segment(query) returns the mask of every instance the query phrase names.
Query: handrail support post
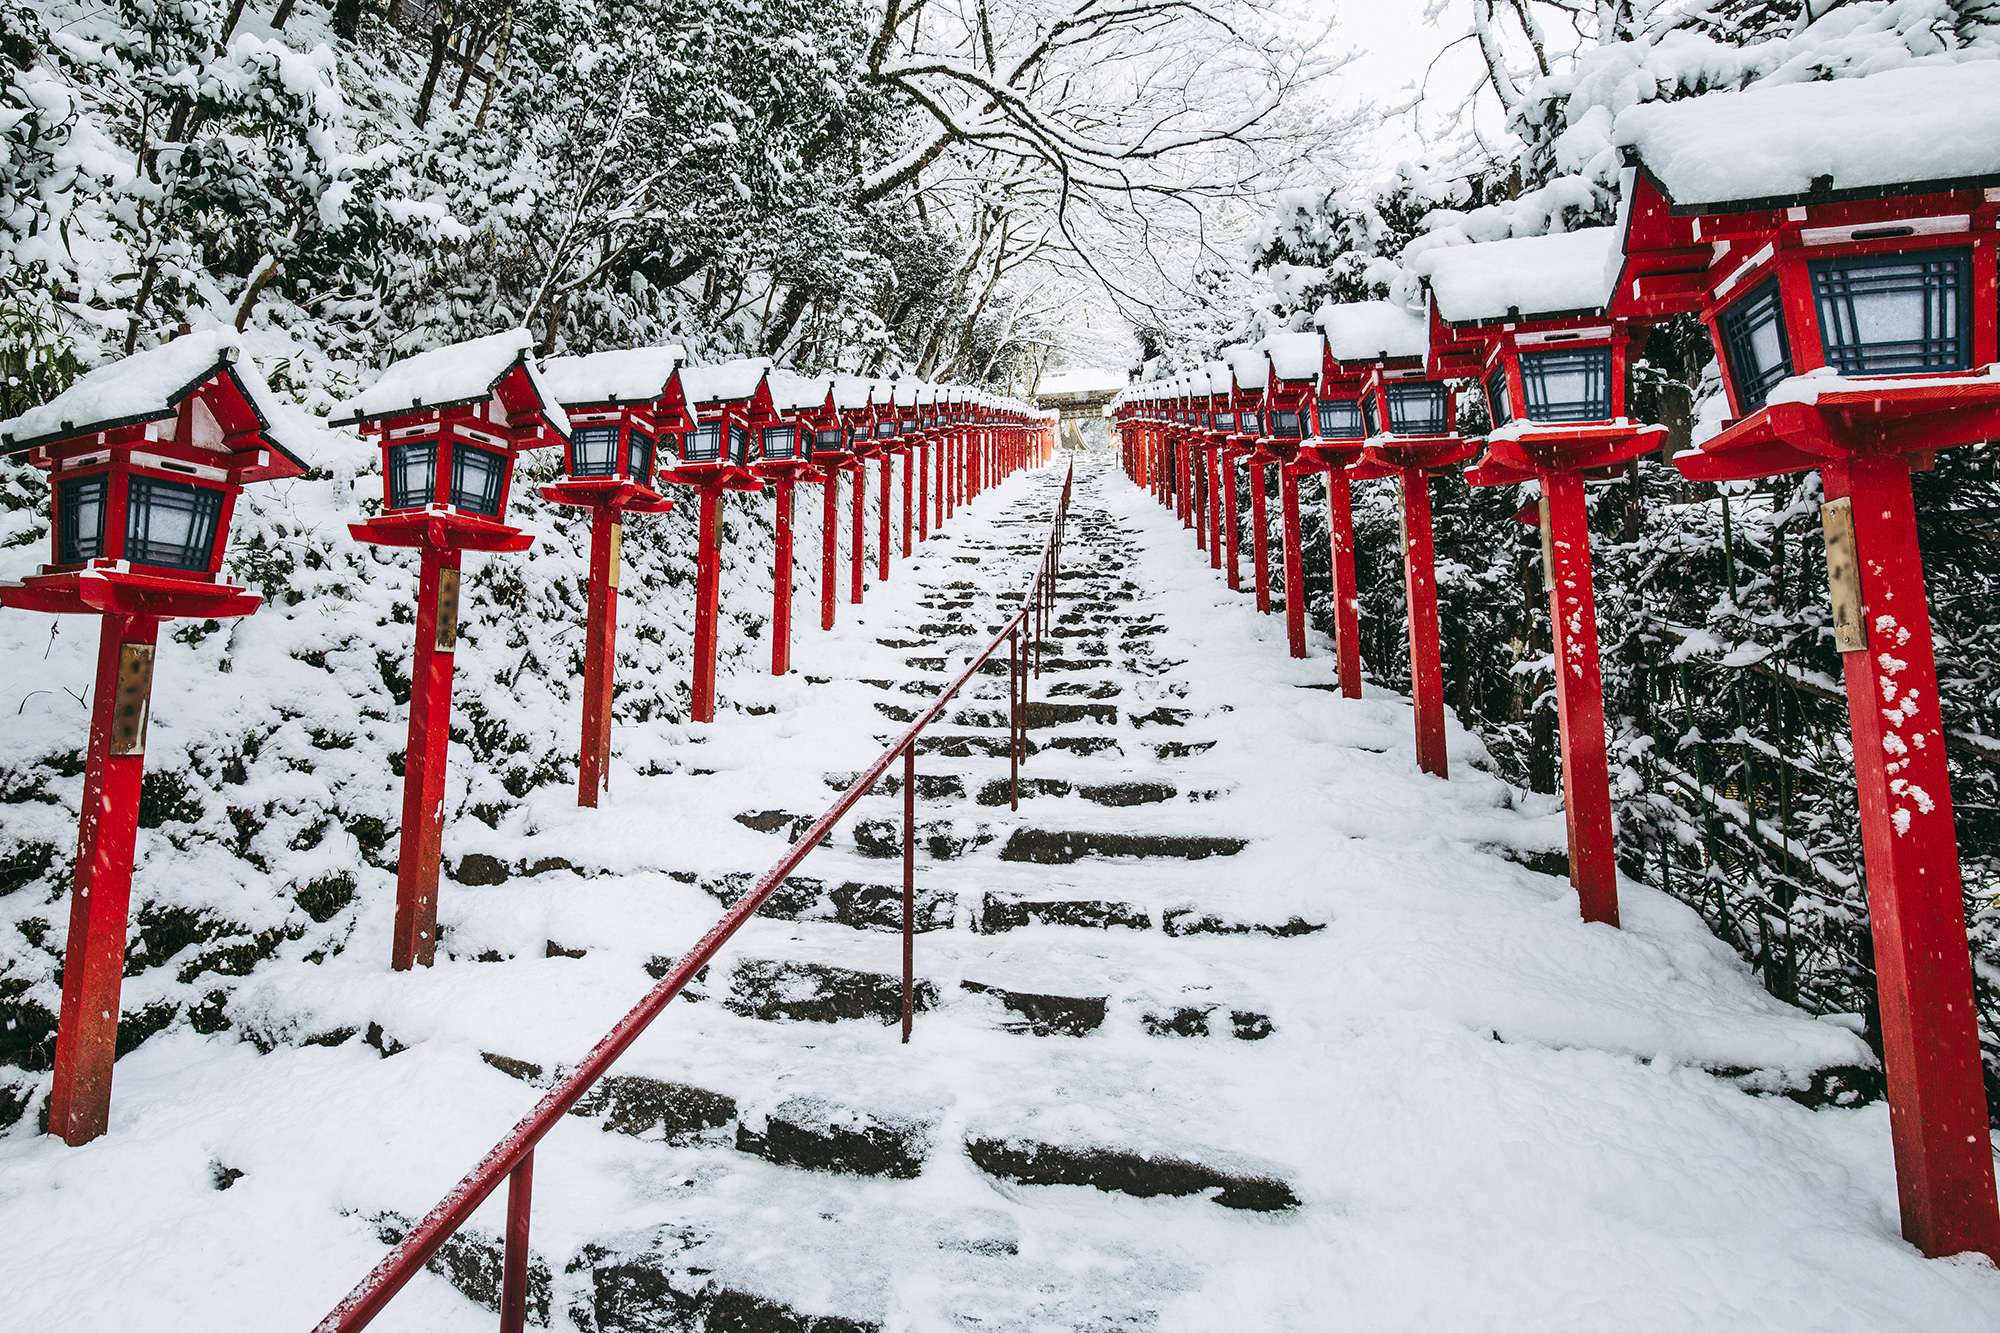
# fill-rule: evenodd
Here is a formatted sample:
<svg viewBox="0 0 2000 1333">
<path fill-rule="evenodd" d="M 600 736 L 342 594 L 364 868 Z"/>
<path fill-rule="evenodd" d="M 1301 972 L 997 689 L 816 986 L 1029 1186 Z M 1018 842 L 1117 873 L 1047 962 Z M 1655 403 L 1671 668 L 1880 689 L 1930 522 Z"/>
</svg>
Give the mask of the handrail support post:
<svg viewBox="0 0 2000 1333">
<path fill-rule="evenodd" d="M 523 1333 L 527 1310 L 529 1259 L 529 1236 L 534 1152 L 531 1148 L 509 1175 L 500 1312 L 500 1333 Z"/>
<path fill-rule="evenodd" d="M 911 740 L 904 752 L 903 794 L 904 800 L 902 927 L 902 1044 L 909 1044 L 913 1024 L 914 900 L 916 772 L 915 757 L 915 741 Z"/>
</svg>

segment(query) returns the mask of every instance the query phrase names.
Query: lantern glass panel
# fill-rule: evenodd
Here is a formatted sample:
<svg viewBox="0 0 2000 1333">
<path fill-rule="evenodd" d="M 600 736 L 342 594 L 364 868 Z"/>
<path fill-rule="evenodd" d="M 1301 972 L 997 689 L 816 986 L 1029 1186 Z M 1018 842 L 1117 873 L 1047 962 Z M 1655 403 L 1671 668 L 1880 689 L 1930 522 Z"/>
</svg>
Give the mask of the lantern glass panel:
<svg viewBox="0 0 2000 1333">
<path fill-rule="evenodd" d="M 1215 428 L 1221 431 L 1233 431 L 1235 424 L 1235 417 L 1233 412 L 1218 412 L 1214 414 Z"/>
<path fill-rule="evenodd" d="M 897 432 L 897 424 L 893 421 L 883 421 L 877 423 L 874 433 L 876 438 L 880 439 L 893 437 Z"/>
<path fill-rule="evenodd" d="M 1505 366 L 1495 369 L 1485 382 L 1485 389 L 1491 425 L 1495 429 L 1508 425 L 1513 419 L 1511 400 L 1508 389 Z"/>
<path fill-rule="evenodd" d="M 1276 411 L 1271 414 L 1271 433 L 1274 437 L 1292 439 L 1301 438 L 1300 415 L 1297 411 Z"/>
<path fill-rule="evenodd" d="M 498 517 L 508 461 L 504 455 L 461 442 L 455 442 L 453 448 L 451 503 L 458 508 L 492 517 Z"/>
<path fill-rule="evenodd" d="M 579 426 L 572 429 L 570 445 L 570 476 L 575 477 L 609 477 L 616 474 L 619 428 L 615 425 Z"/>
<path fill-rule="evenodd" d="M 57 490 L 57 511 L 59 538 L 59 563 L 78 564 L 103 557 L 107 478 L 102 474 L 60 481 Z"/>
<path fill-rule="evenodd" d="M 718 420 L 698 424 L 696 429 L 684 435 L 683 462 L 714 462 L 720 457 L 721 441 L 721 424 Z"/>
<path fill-rule="evenodd" d="M 797 428 L 792 426 L 764 427 L 761 437 L 761 453 L 764 458 L 788 459 L 793 456 L 794 446 L 797 435 Z"/>
<path fill-rule="evenodd" d="M 1860 376 L 1951 371 L 1969 368 L 1970 250 L 1954 249 L 1895 255 L 1862 256 L 1813 262 L 1809 265 L 1826 363 L 1840 374 Z"/>
<path fill-rule="evenodd" d="M 1611 377 L 1613 365 L 1612 348 L 1605 347 L 1522 353 L 1520 363 L 1527 417 L 1532 421 L 1558 423 L 1610 420 L 1612 407 Z"/>
<path fill-rule="evenodd" d="M 388 452 L 390 491 L 390 508 L 395 510 L 428 507 L 435 496 L 437 442 L 433 439 L 419 442 L 390 445 Z"/>
<path fill-rule="evenodd" d="M 1777 280 L 1772 279 L 1725 311 L 1719 320 L 1728 367 L 1742 411 L 1749 412 L 1762 406 L 1772 387 L 1792 374 Z"/>
<path fill-rule="evenodd" d="M 1448 433 L 1446 417 L 1446 392 L 1443 384 L 1432 382 L 1388 386 L 1386 392 L 1392 434 L 1423 437 Z"/>
<path fill-rule="evenodd" d="M 128 477 L 125 559 L 135 563 L 204 572 L 210 565 L 224 494 L 217 489 L 138 475 Z"/>
<path fill-rule="evenodd" d="M 857 424 L 848 427 L 848 435 L 850 446 L 866 440 L 869 436 L 869 428 L 864 424 Z"/>
<path fill-rule="evenodd" d="M 748 429 L 742 423 L 731 421 L 730 426 L 730 461 L 737 466 L 747 465 L 749 458 L 750 437 Z"/>
<path fill-rule="evenodd" d="M 1359 401 L 1330 401 L 1317 404 L 1318 436 L 1329 439 L 1364 439 L 1367 431 L 1362 419 Z"/>
<path fill-rule="evenodd" d="M 1249 435 L 1256 435 L 1260 433 L 1261 429 L 1259 414 L 1253 411 L 1247 411 L 1240 414 L 1241 433 Z"/>
<path fill-rule="evenodd" d="M 630 434 L 630 456 L 629 477 L 642 484 L 650 484 L 655 461 L 655 442 L 653 437 L 635 429 Z"/>
<path fill-rule="evenodd" d="M 840 452 L 842 444 L 842 432 L 838 427 L 819 429 L 816 434 L 816 449 L 821 452 Z"/>
<path fill-rule="evenodd" d="M 1380 434 L 1375 393 L 1370 392 L 1361 399 L 1361 407 L 1365 437 L 1372 437 Z"/>
</svg>

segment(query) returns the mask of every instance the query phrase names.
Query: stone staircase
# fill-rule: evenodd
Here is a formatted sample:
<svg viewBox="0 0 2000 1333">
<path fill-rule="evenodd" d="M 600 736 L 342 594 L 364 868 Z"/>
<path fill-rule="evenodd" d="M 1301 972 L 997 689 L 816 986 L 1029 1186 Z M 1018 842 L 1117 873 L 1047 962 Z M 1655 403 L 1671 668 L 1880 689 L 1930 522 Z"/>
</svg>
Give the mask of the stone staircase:
<svg viewBox="0 0 2000 1333">
<path fill-rule="evenodd" d="M 658 1223 L 594 1237 L 551 1270 L 542 1289 L 578 1327 L 604 1333 L 662 1329 L 863 1330 L 912 1320 L 910 1273 L 928 1272 L 918 1324 L 972 1329 L 1131 1328 L 1151 1324 L 1165 1295 L 1199 1277 L 1201 1262 L 1170 1239 L 1176 1209 L 1201 1212 L 1200 1230 L 1262 1227 L 1304 1205 L 1286 1166 L 1255 1153 L 1256 1126 L 1200 1104 L 1200 1083 L 1232 1059 L 1271 1060 L 1288 1020 L 1257 980 L 1264 955 L 1328 925 L 1288 911 L 1263 920 L 1215 900 L 1217 872 L 1251 843 L 1229 827 L 1225 706 L 1204 708 L 1159 645 L 1166 627 L 1125 556 L 1132 533 L 1095 504 L 1104 477 L 1080 476 L 1052 633 L 1041 649 L 1018 813 L 1009 810 L 1004 663 L 991 663 L 919 745 L 916 1027 L 911 1046 L 894 1044 L 902 987 L 879 933 L 900 931 L 901 777 L 893 775 L 760 911 L 791 928 L 779 949 L 768 932 L 704 972 L 685 1001 L 715 1010 L 711 1076 L 691 1081 L 633 1059 L 575 1112 L 630 1143 L 610 1173 L 653 1195 Z M 862 677 L 885 724 L 907 722 L 1019 606 L 1014 583 L 1032 569 L 1058 480 L 1049 477 L 994 524 L 995 540 L 958 540 L 908 623 L 870 627 L 901 669 Z M 434 1266 L 482 1301 L 493 1264 L 462 1256 L 498 1238 L 472 1232 Z M 772 860 L 817 811 L 760 809 L 737 813 L 735 822 L 768 837 Z M 483 1058 L 507 1075 L 541 1086 L 557 1072 L 498 1049 Z M 753 880 L 747 872 L 682 877 L 726 905 Z M 828 772 L 826 787 L 842 789 L 853 774 Z"/>
</svg>

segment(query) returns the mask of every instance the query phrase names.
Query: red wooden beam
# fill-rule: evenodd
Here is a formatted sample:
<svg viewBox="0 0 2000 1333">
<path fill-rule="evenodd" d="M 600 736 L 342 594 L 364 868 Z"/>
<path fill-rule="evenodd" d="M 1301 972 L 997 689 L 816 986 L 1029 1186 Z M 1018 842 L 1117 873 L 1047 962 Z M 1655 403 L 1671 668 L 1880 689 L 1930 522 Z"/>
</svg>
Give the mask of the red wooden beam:
<svg viewBox="0 0 2000 1333">
<path fill-rule="evenodd" d="M 718 483 L 699 488 L 698 559 L 693 647 L 691 721 L 705 723 L 714 721 L 716 694 L 716 663 L 719 623 L 719 524 L 722 489 Z"/>
<path fill-rule="evenodd" d="M 1270 614 L 1272 607 L 1268 544 L 1268 501 L 1266 491 L 1266 463 L 1253 456 L 1250 460 L 1252 549 L 1255 580 L 1256 609 L 1263 614 Z"/>
<path fill-rule="evenodd" d="M 1351 481 L 1345 469 L 1333 468 L 1327 474 L 1331 561 L 1338 682 L 1345 697 L 1360 698 L 1362 694 L 1358 617 L 1358 590 L 1354 556 L 1355 546 L 1352 522 Z"/>
<path fill-rule="evenodd" d="M 1418 765 L 1423 772 L 1448 777 L 1434 552 L 1428 472 L 1422 466 L 1401 468 L 1399 475 L 1402 509 L 1402 529 Z"/>
<path fill-rule="evenodd" d="M 611 710 L 615 666 L 616 624 L 622 538 L 622 516 L 615 508 L 606 505 L 593 507 L 584 662 L 585 672 L 582 706 L 582 735 L 579 756 L 578 806 L 596 807 L 601 792 L 608 788 Z"/>
<path fill-rule="evenodd" d="M 76 866 L 74 874 L 49 1119 L 49 1131 L 74 1147 L 106 1133 L 115 1056 L 152 673 L 160 620 L 151 616 L 110 614 L 102 617 Z"/>
<path fill-rule="evenodd" d="M 2000 1207 L 1996 1203 L 1993 1161 L 1932 634 L 1907 461 L 1902 454 L 1864 454 L 1822 470 L 1826 495 L 1850 508 L 1866 646 L 1842 653 L 1850 709 L 1865 867 L 1903 1235 L 1928 1256 L 1978 1251 L 2000 1263 Z"/>
<path fill-rule="evenodd" d="M 1546 473 L 1542 479 L 1547 577 L 1555 655 L 1565 811 L 1570 859 L 1570 880 L 1578 893 L 1582 917 L 1587 921 L 1619 925 L 1619 908 L 1597 628 L 1589 544 L 1588 516 L 1583 478 L 1571 470 Z"/>
<path fill-rule="evenodd" d="M 461 550 L 426 543 L 421 549 L 410 710 L 404 765 L 404 796 L 398 856 L 397 909 L 392 938 L 392 968 L 402 970 L 434 963 L 441 829 L 458 615 Z"/>
<path fill-rule="evenodd" d="M 824 469 L 823 488 L 821 572 L 821 625 L 823 630 L 834 629 L 837 601 L 839 528 L 839 497 L 841 469 L 830 462 Z"/>
<path fill-rule="evenodd" d="M 794 482 L 790 475 L 774 480 L 775 518 L 772 671 L 775 676 L 783 676 L 790 671 L 794 559 L 793 507 Z"/>
<path fill-rule="evenodd" d="M 1290 465 L 1279 465 L 1284 549 L 1284 589 L 1287 632 L 1290 655 L 1295 658 L 1307 658 L 1305 614 L 1306 602 L 1303 585 L 1302 542 L 1299 497 L 1299 474 Z"/>
</svg>

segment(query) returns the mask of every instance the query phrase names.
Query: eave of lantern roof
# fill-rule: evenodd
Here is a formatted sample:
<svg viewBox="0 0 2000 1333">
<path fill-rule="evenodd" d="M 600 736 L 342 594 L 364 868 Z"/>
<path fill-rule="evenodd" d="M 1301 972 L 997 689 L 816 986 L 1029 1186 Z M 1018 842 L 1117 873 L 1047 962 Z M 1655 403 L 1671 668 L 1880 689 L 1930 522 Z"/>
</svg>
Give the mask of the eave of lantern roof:
<svg viewBox="0 0 2000 1333">
<path fill-rule="evenodd" d="M 1315 322 L 1325 333 L 1328 351 L 1335 361 L 1349 364 L 1427 356 L 1429 341 L 1429 324 L 1427 314 L 1388 300 L 1325 304 L 1315 314 Z"/>
<path fill-rule="evenodd" d="M 303 473 L 310 465 L 307 458 L 322 451 L 331 432 L 302 410 L 277 398 L 254 367 L 243 362 L 240 337 L 233 330 L 219 329 L 190 334 L 91 371 L 53 399 L 0 424 L 0 456 L 16 455 L 46 444 L 173 417 L 181 404 L 218 376 L 234 387 L 257 421 L 257 435 Z"/>
<path fill-rule="evenodd" d="M 1429 249 L 1411 259 L 1410 270 L 1427 279 L 1438 316 L 1447 323 L 1459 327 L 1510 321 L 1596 315 L 1610 307 L 1623 260 L 1621 228 L 1606 226 L 1561 233 Z"/>
<path fill-rule="evenodd" d="M 1643 169 L 1679 215 L 1743 212 L 2000 185 L 2000 63 L 1982 51 L 1972 60 L 1957 52 L 1862 77 L 1755 86 L 1669 102 L 1647 102 L 1624 109 L 1613 125 L 1612 142 L 1625 153 L 1626 165 Z"/>
<path fill-rule="evenodd" d="M 555 401 L 567 407 L 644 403 L 659 399 L 675 367 L 685 359 L 684 348 L 671 346 L 609 350 L 585 355 L 549 358 L 538 368 Z"/>
</svg>

